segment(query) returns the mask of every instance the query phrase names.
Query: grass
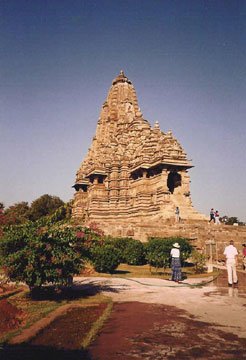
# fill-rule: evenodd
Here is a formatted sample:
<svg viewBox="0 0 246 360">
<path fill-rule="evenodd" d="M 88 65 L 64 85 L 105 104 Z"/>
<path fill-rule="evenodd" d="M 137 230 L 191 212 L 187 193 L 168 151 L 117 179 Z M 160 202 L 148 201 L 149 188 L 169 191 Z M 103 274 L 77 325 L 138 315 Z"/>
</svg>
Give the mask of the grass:
<svg viewBox="0 0 246 360">
<path fill-rule="evenodd" d="M 107 307 L 102 316 L 96 321 L 84 340 L 82 345 L 85 349 L 95 337 L 101 327 L 110 314 L 112 307 L 112 302 L 110 298 L 99 293 L 87 295 L 81 290 L 74 292 L 68 290 L 63 297 L 60 293 L 55 297 L 46 292 L 44 297 L 34 300 L 30 298 L 28 289 L 8 296 L 8 301 L 21 310 L 26 314 L 25 324 L 18 329 L 10 331 L 0 338 L 0 344 L 5 343 L 14 337 L 20 334 L 23 330 L 28 328 L 36 322 L 43 318 L 61 306 L 68 304 L 78 304 L 88 306 L 104 302 L 108 303 Z M 87 274 L 81 274 L 87 277 L 92 276 L 131 278 L 149 278 L 170 279 L 171 273 L 171 269 L 158 269 L 152 268 L 148 265 L 137 266 L 124 264 L 120 264 L 113 274 L 98 273 L 94 272 Z M 214 276 L 218 274 L 218 272 L 198 274 L 194 274 L 194 268 L 190 267 L 186 267 L 181 270 L 185 277 L 192 278 L 197 278 Z"/>
<path fill-rule="evenodd" d="M 97 304 L 104 302 L 110 303 L 111 299 L 99 293 L 97 294 L 88 296 L 83 294 L 83 291 L 76 291 L 74 297 L 69 298 L 56 296 L 55 299 L 34 300 L 30 298 L 28 290 L 25 290 L 20 293 L 9 297 L 8 302 L 20 309 L 26 314 L 25 324 L 17 329 L 6 332 L 0 339 L 0 344 L 6 343 L 12 338 L 18 335 L 23 331 L 61 306 L 68 304 L 78 304 L 86 306 Z"/>
<path fill-rule="evenodd" d="M 98 333 L 107 319 L 108 319 L 112 311 L 113 306 L 113 302 L 111 301 L 110 301 L 107 306 L 102 315 L 97 321 L 95 321 L 92 327 L 86 336 L 83 340 L 82 345 L 83 348 L 87 348 L 93 341 L 96 337 Z"/>
<path fill-rule="evenodd" d="M 154 278 L 169 279 L 171 275 L 171 269 L 169 268 L 164 269 L 159 267 L 158 269 L 148 266 L 150 265 L 145 265 L 137 266 L 125 264 L 120 264 L 116 270 L 112 274 L 104 273 L 100 273 L 94 272 L 85 276 L 92 277 L 102 276 L 105 277 L 112 277 L 135 278 Z M 214 276 L 218 274 L 217 270 L 211 273 L 207 273 L 197 274 L 194 273 L 194 267 L 183 267 L 182 270 L 183 275 L 189 278 L 194 278 L 207 277 Z"/>
</svg>

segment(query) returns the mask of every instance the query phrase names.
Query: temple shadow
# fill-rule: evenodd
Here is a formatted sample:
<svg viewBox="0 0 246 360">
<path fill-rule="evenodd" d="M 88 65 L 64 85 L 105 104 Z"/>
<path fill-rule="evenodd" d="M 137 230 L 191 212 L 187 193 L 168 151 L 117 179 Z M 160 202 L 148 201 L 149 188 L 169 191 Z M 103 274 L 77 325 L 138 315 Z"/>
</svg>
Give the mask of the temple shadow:
<svg viewBox="0 0 246 360">
<path fill-rule="evenodd" d="M 0 359 L 3 360 L 52 360 L 56 359 L 63 360 L 92 360 L 92 359 L 88 351 L 83 349 L 79 350 L 59 349 L 52 347 L 39 346 L 35 346 L 27 344 L 23 344 L 19 345 L 7 345 L 0 348 Z"/>
</svg>

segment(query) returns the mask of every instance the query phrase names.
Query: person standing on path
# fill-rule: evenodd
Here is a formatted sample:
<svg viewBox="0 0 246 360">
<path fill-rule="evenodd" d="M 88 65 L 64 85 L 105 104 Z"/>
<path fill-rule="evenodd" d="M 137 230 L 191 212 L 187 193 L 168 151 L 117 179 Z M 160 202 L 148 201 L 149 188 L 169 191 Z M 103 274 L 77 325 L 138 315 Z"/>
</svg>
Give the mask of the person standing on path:
<svg viewBox="0 0 246 360">
<path fill-rule="evenodd" d="M 182 280 L 181 268 L 180 253 L 180 246 L 178 243 L 174 243 L 170 253 L 172 258 L 171 264 L 172 274 L 172 281 L 179 282 Z"/>
<path fill-rule="evenodd" d="M 244 243 L 243 245 L 242 243 L 243 249 L 242 253 L 243 255 L 243 268 L 246 272 L 246 243 Z"/>
<path fill-rule="evenodd" d="M 229 245 L 225 247 L 224 254 L 226 257 L 226 264 L 228 276 L 228 286 L 232 286 L 233 283 L 237 285 L 238 281 L 236 269 L 238 252 L 234 244 L 233 240 L 231 240 Z"/>
</svg>

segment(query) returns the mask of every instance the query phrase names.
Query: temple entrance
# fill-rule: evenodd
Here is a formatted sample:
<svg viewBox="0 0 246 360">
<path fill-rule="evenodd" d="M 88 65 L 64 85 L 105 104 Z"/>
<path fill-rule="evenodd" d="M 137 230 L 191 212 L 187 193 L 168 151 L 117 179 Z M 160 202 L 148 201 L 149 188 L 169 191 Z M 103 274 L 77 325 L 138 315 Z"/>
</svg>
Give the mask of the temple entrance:
<svg viewBox="0 0 246 360">
<path fill-rule="evenodd" d="M 179 186 L 181 186 L 181 181 L 182 179 L 180 174 L 179 174 L 175 171 L 171 171 L 168 175 L 167 181 L 167 185 L 170 192 L 173 194 L 175 188 Z"/>
</svg>

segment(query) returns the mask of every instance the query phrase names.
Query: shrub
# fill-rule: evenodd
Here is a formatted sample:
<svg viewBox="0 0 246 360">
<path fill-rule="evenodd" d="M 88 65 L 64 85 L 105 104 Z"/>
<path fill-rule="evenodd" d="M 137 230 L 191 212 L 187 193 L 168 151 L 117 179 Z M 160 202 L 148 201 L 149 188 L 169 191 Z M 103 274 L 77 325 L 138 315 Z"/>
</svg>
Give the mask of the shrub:
<svg viewBox="0 0 246 360">
<path fill-rule="evenodd" d="M 205 267 L 206 263 L 206 256 L 203 254 L 202 254 L 195 250 L 193 250 L 191 254 L 191 259 L 194 265 L 195 272 L 196 274 L 200 274 L 204 272 Z"/>
<path fill-rule="evenodd" d="M 102 246 L 95 246 L 92 248 L 91 255 L 91 259 L 95 269 L 98 272 L 112 273 L 118 266 L 120 263 L 120 253 L 118 249 L 117 249 L 113 246 L 109 244 L 106 244 Z"/>
<path fill-rule="evenodd" d="M 156 268 L 165 268 L 169 266 L 170 252 L 169 247 L 165 240 L 163 239 L 150 239 L 148 243 L 146 245 L 146 259 L 150 266 L 152 266 Z"/>
<path fill-rule="evenodd" d="M 54 229 L 42 226 L 41 228 L 39 222 L 34 223 L 30 222 L 23 225 L 15 226 L 10 226 L 4 233 L 0 246 L 1 265 L 3 266 L 8 277 L 12 280 L 25 282 L 31 289 L 43 286 L 43 284 L 50 283 L 58 285 L 65 285 L 69 284 L 74 274 L 79 274 L 83 264 L 83 248 L 81 245 L 78 252 L 78 245 L 79 241 L 76 236 L 76 232 L 72 228 Z"/>
<path fill-rule="evenodd" d="M 124 254 L 125 260 L 128 265 L 142 265 L 146 263 L 145 255 L 144 246 L 139 240 L 133 240 L 129 242 L 128 243 L 125 249 Z"/>
<path fill-rule="evenodd" d="M 125 250 L 128 244 L 132 239 L 130 238 L 114 238 L 109 236 L 105 238 L 105 244 L 108 244 L 115 247 L 117 249 L 118 249 L 120 256 L 120 262 L 122 263 L 126 263 L 125 254 Z"/>
<path fill-rule="evenodd" d="M 175 237 L 168 238 L 150 238 L 146 246 L 146 259 L 148 263 L 156 268 L 164 268 L 169 267 L 170 263 L 170 254 L 172 246 L 175 242 L 178 242 L 180 246 L 180 256 L 182 264 L 190 255 L 192 250 L 192 246 L 189 242 L 188 239 Z"/>
<path fill-rule="evenodd" d="M 144 246 L 139 240 L 131 239 L 133 238 L 129 238 L 125 237 L 127 238 L 108 238 L 106 239 L 106 243 L 111 245 L 118 249 L 120 253 L 120 262 L 122 263 L 126 263 L 130 265 L 141 265 L 145 263 L 146 263 L 145 257 Z"/>
<path fill-rule="evenodd" d="M 31 220 L 35 221 L 45 216 L 53 214 L 58 208 L 64 205 L 64 203 L 59 197 L 46 194 L 33 201 L 30 207 L 30 216 Z"/>
</svg>

